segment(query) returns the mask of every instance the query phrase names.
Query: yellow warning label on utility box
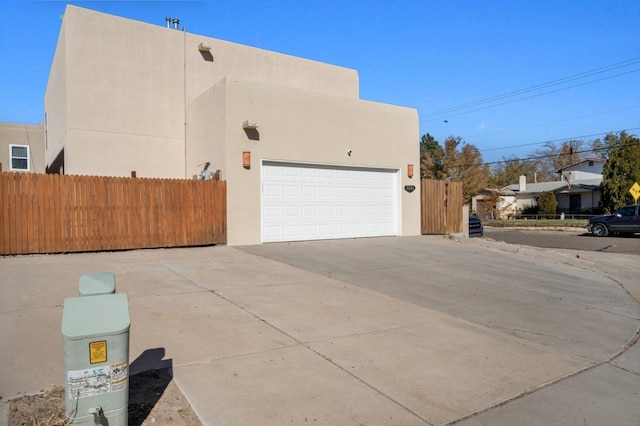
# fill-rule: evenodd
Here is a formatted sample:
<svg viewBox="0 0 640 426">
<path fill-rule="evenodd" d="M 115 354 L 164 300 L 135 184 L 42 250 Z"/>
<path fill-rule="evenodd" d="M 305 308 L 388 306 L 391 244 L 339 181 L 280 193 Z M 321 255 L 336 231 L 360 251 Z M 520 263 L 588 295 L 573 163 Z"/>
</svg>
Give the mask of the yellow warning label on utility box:
<svg viewBox="0 0 640 426">
<path fill-rule="evenodd" d="M 98 341 L 96 342 L 92 342 L 89 344 L 90 360 L 90 364 L 102 363 L 107 361 L 107 345 L 106 341 Z"/>
</svg>

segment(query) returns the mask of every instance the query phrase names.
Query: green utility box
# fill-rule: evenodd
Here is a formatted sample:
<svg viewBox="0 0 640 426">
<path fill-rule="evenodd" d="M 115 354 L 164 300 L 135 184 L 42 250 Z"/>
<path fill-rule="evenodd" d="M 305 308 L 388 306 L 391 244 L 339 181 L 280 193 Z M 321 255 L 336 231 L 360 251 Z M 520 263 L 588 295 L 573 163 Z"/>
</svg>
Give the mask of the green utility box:
<svg viewBox="0 0 640 426">
<path fill-rule="evenodd" d="M 88 296 L 110 294 L 114 294 L 116 290 L 115 275 L 106 271 L 101 273 L 91 273 L 82 275 L 79 280 L 79 296 Z"/>
<path fill-rule="evenodd" d="M 65 379 L 65 401 L 67 414 L 71 413 L 70 424 L 94 424 L 114 426 L 128 426 L 129 368 L 129 337 L 130 321 L 128 295 L 124 294 L 107 294 L 64 299 L 62 327 Z"/>
</svg>

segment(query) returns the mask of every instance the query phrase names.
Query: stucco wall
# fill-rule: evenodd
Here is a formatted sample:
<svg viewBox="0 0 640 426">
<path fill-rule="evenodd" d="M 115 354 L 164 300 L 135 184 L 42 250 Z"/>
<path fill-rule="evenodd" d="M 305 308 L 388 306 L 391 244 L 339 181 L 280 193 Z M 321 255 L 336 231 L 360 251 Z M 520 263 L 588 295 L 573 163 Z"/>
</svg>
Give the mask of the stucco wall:
<svg viewBox="0 0 640 426">
<path fill-rule="evenodd" d="M 202 171 L 205 163 L 210 162 L 209 171 L 221 170 L 221 180 L 227 180 L 226 143 L 227 114 L 226 109 L 226 93 L 225 80 L 223 80 L 197 98 L 189 105 L 188 112 L 187 140 L 189 141 L 189 148 L 187 152 L 187 164 L 188 176 L 193 176 Z"/>
<path fill-rule="evenodd" d="M 6 172 L 11 171 L 10 145 L 20 145 L 29 147 L 29 168 L 28 172 L 37 173 L 44 173 L 44 127 L 43 123 L 36 125 L 23 124 L 0 122 L 0 162 L 2 165 L 2 171 Z"/>
<path fill-rule="evenodd" d="M 56 50 L 50 70 L 44 98 L 45 130 L 45 162 L 46 166 L 50 166 L 56 158 L 67 144 L 67 128 L 68 124 L 67 113 L 66 46 L 66 32 L 63 24 L 58 38 Z"/>
<path fill-rule="evenodd" d="M 230 77 L 226 82 L 227 140 L 226 157 L 227 168 L 223 172 L 228 181 L 228 220 L 230 245 L 261 243 L 261 160 L 273 160 L 331 165 L 344 165 L 396 169 L 400 171 L 399 193 L 401 201 L 400 228 L 401 235 L 420 235 L 420 184 L 418 174 L 409 180 L 406 171 L 408 164 L 413 164 L 417 171 L 419 162 L 418 119 L 416 110 L 360 100 L 340 98 Z M 260 121 L 259 140 L 251 140 L 241 126 L 244 120 Z M 242 154 L 245 150 L 251 152 L 251 168 L 247 170 L 242 166 Z M 416 191 L 409 193 L 401 189 L 406 185 L 416 185 Z"/>
<path fill-rule="evenodd" d="M 188 155 L 189 147 L 184 147 L 188 107 L 202 94 L 230 74 L 275 84 L 280 84 L 320 93 L 358 99 L 358 78 L 357 71 L 193 34 L 163 26 L 139 22 L 69 5 L 66 10 L 45 96 L 45 112 L 48 117 L 49 144 L 46 156 L 48 164 L 65 148 L 65 173 L 127 176 L 131 170 L 138 170 L 141 177 L 191 177 Z M 205 55 L 197 47 L 202 42 L 212 47 Z M 86 156 L 93 156 L 95 151 L 103 155 L 100 162 Z M 140 156 L 144 156 L 148 167 L 140 166 Z"/>
</svg>

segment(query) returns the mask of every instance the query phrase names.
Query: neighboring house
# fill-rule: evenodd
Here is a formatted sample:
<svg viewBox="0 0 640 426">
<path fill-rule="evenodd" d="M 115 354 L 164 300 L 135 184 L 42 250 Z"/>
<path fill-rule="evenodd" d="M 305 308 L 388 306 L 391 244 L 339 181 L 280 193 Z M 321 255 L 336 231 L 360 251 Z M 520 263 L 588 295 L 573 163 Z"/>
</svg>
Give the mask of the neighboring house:
<svg viewBox="0 0 640 426">
<path fill-rule="evenodd" d="M 510 218 L 520 215 L 526 207 L 537 205 L 537 199 L 541 192 L 554 192 L 558 202 L 558 211 L 562 213 L 577 214 L 592 214 L 598 210 L 601 196 L 600 187 L 602 180 L 602 170 L 605 160 L 597 159 L 587 159 L 556 171 L 563 179 L 554 182 L 528 183 L 525 176 L 520 176 L 519 183 L 510 185 L 496 190 L 487 189 L 472 199 L 472 209 L 477 212 L 494 211 L 496 216 L 500 218 Z M 482 204 L 491 198 L 491 194 L 498 192 L 499 200 L 496 206 L 489 206 Z"/>
<path fill-rule="evenodd" d="M 234 245 L 278 241 L 420 234 L 420 178 L 411 171 L 419 168 L 418 119 L 417 110 L 359 99 L 358 71 L 206 37 L 161 25 L 148 24 L 68 5 L 65 12 L 45 94 L 46 166 L 49 173 L 122 176 L 170 178 L 200 178 L 219 171 L 220 178 L 227 181 L 227 205 L 228 245 Z M 410 192 L 403 187 L 414 186 L 417 190 Z"/>
<path fill-rule="evenodd" d="M 45 171 L 44 162 L 44 124 L 34 125 L 0 122 L 0 163 L 2 166 L 2 171 L 42 173 Z"/>
</svg>

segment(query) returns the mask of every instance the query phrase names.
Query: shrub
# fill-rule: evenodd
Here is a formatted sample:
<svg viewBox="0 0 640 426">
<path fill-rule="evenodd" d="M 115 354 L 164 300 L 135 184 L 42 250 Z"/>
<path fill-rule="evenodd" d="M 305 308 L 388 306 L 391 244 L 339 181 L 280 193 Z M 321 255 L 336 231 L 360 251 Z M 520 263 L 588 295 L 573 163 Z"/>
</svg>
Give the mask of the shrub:
<svg viewBox="0 0 640 426">
<path fill-rule="evenodd" d="M 542 214 L 552 218 L 554 217 L 557 211 L 558 202 L 554 193 L 552 192 L 546 191 L 539 194 L 538 201 L 539 212 Z"/>
</svg>

